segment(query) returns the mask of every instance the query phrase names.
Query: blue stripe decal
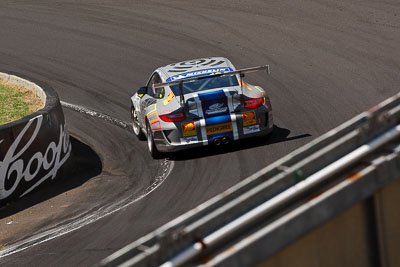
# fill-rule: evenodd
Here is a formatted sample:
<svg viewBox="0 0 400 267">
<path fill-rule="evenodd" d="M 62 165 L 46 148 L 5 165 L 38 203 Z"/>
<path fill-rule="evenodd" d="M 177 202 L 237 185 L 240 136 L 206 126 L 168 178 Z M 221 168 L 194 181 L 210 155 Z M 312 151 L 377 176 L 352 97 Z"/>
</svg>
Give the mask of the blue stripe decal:
<svg viewBox="0 0 400 267">
<path fill-rule="evenodd" d="M 226 97 L 224 92 L 223 90 L 220 90 L 216 91 L 209 92 L 198 94 L 199 99 L 202 101 L 207 101 L 217 99 L 224 98 Z"/>
<path fill-rule="evenodd" d="M 213 125 L 223 123 L 230 122 L 231 120 L 231 116 L 229 115 L 221 115 L 223 116 L 219 116 L 208 118 L 206 118 L 205 121 L 207 126 L 209 125 Z"/>
<path fill-rule="evenodd" d="M 228 105 L 228 99 L 224 90 L 217 90 L 217 91 L 207 92 L 198 94 L 198 98 L 201 102 L 201 108 L 203 112 L 203 117 L 205 121 L 205 126 L 215 125 L 225 123 L 231 122 L 231 116 Z M 233 140 L 234 140 L 234 135 L 232 131 L 228 132 L 220 133 L 215 134 L 207 135 L 207 138 L 209 142 L 214 140 L 216 138 L 221 138 L 226 136 Z"/>
<path fill-rule="evenodd" d="M 206 93 L 198 94 L 199 100 L 200 100 L 204 118 L 229 114 L 229 110 L 227 100 L 227 98 L 224 91 L 222 90 L 217 90 L 219 91 L 208 92 Z"/>
</svg>

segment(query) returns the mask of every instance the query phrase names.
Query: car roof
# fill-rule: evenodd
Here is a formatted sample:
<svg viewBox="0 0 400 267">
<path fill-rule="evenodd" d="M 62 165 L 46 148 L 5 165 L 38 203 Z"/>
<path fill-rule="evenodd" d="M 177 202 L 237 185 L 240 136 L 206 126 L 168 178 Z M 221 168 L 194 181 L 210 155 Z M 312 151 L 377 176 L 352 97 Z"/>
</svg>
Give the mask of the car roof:
<svg viewBox="0 0 400 267">
<path fill-rule="evenodd" d="M 176 79 L 185 78 L 187 74 L 190 74 L 194 72 L 204 71 L 204 74 L 208 72 L 205 70 L 210 70 L 210 73 L 213 73 L 221 71 L 228 71 L 225 69 L 235 70 L 235 68 L 231 62 L 227 58 L 221 57 L 209 57 L 207 58 L 193 59 L 167 65 L 168 66 L 161 67 L 156 70 L 160 75 L 163 81 L 168 81 L 175 78 Z"/>
</svg>

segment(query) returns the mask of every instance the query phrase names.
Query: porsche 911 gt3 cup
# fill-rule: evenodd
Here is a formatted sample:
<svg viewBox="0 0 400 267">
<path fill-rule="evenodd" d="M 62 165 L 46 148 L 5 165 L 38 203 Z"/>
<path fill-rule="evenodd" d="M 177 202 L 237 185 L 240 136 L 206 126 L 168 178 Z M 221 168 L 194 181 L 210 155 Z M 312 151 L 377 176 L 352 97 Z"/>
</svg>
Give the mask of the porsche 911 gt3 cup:
<svg viewBox="0 0 400 267">
<path fill-rule="evenodd" d="M 214 144 L 218 146 L 222 144 L 227 144 L 231 141 L 250 137 L 267 135 L 273 130 L 272 106 L 265 90 L 259 86 L 255 86 L 243 81 L 245 73 L 263 70 L 269 73 L 269 65 L 237 70 L 228 59 L 220 57 L 213 57 L 181 62 L 158 68 L 150 77 L 145 87 L 141 87 L 131 98 L 131 115 L 133 130 L 136 136 L 141 140 L 147 139 L 148 148 L 153 157 L 158 157 L 164 152 L 172 152 L 193 147 Z"/>
</svg>

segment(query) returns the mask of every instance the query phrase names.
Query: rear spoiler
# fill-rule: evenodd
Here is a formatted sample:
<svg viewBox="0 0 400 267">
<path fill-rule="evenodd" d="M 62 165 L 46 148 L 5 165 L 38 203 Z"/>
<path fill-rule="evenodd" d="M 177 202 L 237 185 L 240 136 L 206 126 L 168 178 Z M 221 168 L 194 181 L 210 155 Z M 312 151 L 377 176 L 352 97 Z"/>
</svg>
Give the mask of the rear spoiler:
<svg viewBox="0 0 400 267">
<path fill-rule="evenodd" d="M 175 81 L 162 83 L 153 84 L 153 89 L 167 86 L 171 86 L 179 84 L 180 102 L 183 107 L 184 102 L 183 87 L 183 83 L 187 83 L 195 81 L 206 78 L 213 78 L 217 77 L 230 76 L 239 74 L 240 75 L 240 79 L 245 76 L 243 75 L 246 73 L 250 73 L 265 70 L 269 75 L 270 73 L 269 65 L 262 65 L 260 66 L 248 68 L 232 71 L 227 72 L 204 75 L 191 78 L 183 79 Z M 242 83 L 240 80 L 240 84 L 242 87 Z"/>
</svg>

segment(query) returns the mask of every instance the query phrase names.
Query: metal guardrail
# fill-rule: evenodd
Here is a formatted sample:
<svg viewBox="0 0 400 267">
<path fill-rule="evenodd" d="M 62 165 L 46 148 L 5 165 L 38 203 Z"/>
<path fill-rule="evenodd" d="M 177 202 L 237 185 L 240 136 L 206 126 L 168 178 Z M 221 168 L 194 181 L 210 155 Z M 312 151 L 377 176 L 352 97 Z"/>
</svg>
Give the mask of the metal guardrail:
<svg viewBox="0 0 400 267">
<path fill-rule="evenodd" d="M 106 258 L 98 265 L 103 266 L 165 266 L 197 265 L 214 266 L 247 266 L 256 263 L 278 251 L 283 247 L 350 206 L 370 195 L 400 176 L 399 152 L 400 123 L 400 93 L 395 96 L 359 115 L 256 173 L 226 191 L 142 238 L 130 244 Z M 383 169 L 390 174 L 382 178 L 377 178 L 377 173 Z M 245 249 L 252 247 L 251 251 Z"/>
</svg>

